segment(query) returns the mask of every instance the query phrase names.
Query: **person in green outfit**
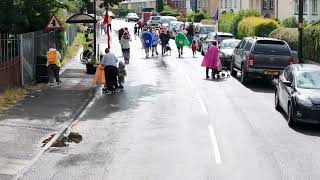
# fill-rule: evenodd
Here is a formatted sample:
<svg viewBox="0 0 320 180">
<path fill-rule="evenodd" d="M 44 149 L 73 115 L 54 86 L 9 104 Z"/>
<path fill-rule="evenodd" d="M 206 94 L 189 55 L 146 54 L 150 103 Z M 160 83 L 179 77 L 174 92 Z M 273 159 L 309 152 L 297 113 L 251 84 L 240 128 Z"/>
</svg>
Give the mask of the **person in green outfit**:
<svg viewBox="0 0 320 180">
<path fill-rule="evenodd" d="M 179 57 L 180 58 L 183 54 L 183 47 L 185 46 L 189 46 L 190 44 L 189 40 L 188 39 L 184 33 L 183 34 L 183 29 L 180 29 L 175 38 L 175 42 L 178 49 Z"/>
</svg>

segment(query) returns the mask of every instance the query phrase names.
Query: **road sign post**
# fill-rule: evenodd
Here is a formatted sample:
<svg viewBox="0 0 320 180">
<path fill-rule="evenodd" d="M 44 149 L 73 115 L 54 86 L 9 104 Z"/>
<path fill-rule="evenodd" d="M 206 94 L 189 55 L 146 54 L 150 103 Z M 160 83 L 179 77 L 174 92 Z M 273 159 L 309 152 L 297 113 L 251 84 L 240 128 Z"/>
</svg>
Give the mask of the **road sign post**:
<svg viewBox="0 0 320 180">
<path fill-rule="evenodd" d="M 61 23 L 57 17 L 56 16 L 52 16 L 48 23 L 46 27 L 46 30 L 51 31 L 49 30 L 53 30 L 54 34 L 54 42 L 56 45 L 56 40 L 55 31 L 63 28 Z"/>
<path fill-rule="evenodd" d="M 303 63 L 303 53 L 302 55 L 303 51 L 303 0 L 299 0 L 299 19 L 298 17 L 299 22 L 299 26 L 298 28 L 299 32 L 299 36 L 298 51 L 298 57 L 299 63 Z"/>
</svg>

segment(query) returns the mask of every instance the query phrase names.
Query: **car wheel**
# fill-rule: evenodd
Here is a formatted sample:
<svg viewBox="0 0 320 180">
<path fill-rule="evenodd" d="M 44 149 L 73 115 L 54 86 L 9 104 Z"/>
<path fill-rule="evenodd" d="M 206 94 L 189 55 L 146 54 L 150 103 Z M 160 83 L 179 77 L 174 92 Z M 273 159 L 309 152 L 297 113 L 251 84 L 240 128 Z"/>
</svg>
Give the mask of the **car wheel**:
<svg viewBox="0 0 320 180">
<path fill-rule="evenodd" d="M 293 107 L 291 103 L 289 101 L 288 108 L 288 123 L 289 127 L 293 127 L 297 124 L 296 123 L 294 119 L 293 115 L 294 111 L 293 113 Z"/>
<path fill-rule="evenodd" d="M 248 80 L 248 77 L 246 76 L 248 76 L 246 71 L 245 70 L 244 66 L 242 66 L 241 69 L 241 79 L 240 80 L 243 85 L 246 85 Z"/>
<path fill-rule="evenodd" d="M 281 106 L 280 105 L 278 92 L 276 89 L 275 94 L 275 108 L 278 112 L 279 111 L 281 110 Z"/>
<path fill-rule="evenodd" d="M 237 75 L 237 71 L 234 70 L 234 64 L 232 60 L 230 62 L 230 68 L 231 76 L 236 77 Z"/>
</svg>

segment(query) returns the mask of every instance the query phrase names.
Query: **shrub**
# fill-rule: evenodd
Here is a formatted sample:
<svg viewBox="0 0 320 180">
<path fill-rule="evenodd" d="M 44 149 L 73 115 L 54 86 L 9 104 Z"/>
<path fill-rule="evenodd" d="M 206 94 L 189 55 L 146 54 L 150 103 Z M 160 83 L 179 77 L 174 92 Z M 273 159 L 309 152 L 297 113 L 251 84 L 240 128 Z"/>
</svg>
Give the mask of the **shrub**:
<svg viewBox="0 0 320 180">
<path fill-rule="evenodd" d="M 233 13 L 226 13 L 222 14 L 219 18 L 219 22 L 218 27 L 219 25 L 219 31 L 225 32 L 229 32 L 232 33 L 232 24 L 234 17 L 235 19 L 235 14 Z"/>
<path fill-rule="evenodd" d="M 195 21 L 194 20 L 195 13 L 193 12 L 189 12 L 187 15 L 187 21 L 191 22 Z"/>
<path fill-rule="evenodd" d="M 309 25 L 304 29 L 303 44 L 303 57 L 310 60 L 317 61 L 319 62 L 320 54 L 320 25 Z M 270 37 L 277 38 L 286 41 L 292 49 L 293 50 L 297 50 L 298 48 L 299 37 L 299 33 L 297 28 L 281 28 L 274 30 L 270 35 Z"/>
<path fill-rule="evenodd" d="M 294 16 L 286 18 L 282 21 L 281 20 L 281 24 L 283 27 L 292 28 L 297 28 L 298 26 L 298 21 L 296 17 Z"/>
<path fill-rule="evenodd" d="M 281 27 L 271 32 L 269 36 L 273 38 L 275 38 L 283 40 L 287 42 L 293 51 L 298 49 L 298 34 L 299 36 L 298 29 L 296 28 L 285 28 Z"/>
<path fill-rule="evenodd" d="M 236 13 L 234 18 L 233 19 L 231 26 L 231 31 L 232 29 L 231 33 L 235 36 L 238 37 L 238 28 L 239 22 L 243 19 L 247 17 L 258 17 L 262 15 L 256 10 L 242 10 L 237 13 Z"/>
<path fill-rule="evenodd" d="M 195 21 L 193 22 L 201 22 L 201 20 L 209 18 L 208 17 L 208 15 L 207 14 L 203 12 L 198 12 L 200 13 L 195 13 L 194 16 L 193 20 Z"/>
<path fill-rule="evenodd" d="M 175 12 L 171 12 L 163 11 L 159 14 L 162 16 L 172 16 L 176 17 L 180 15 L 179 14 Z"/>
<path fill-rule="evenodd" d="M 200 22 L 203 24 L 207 24 L 212 25 L 214 24 L 214 20 L 212 19 L 204 19 Z"/>
<path fill-rule="evenodd" d="M 242 38 L 248 36 L 252 36 L 267 37 L 273 30 L 277 29 L 279 25 L 278 24 L 277 22 L 271 19 L 262 18 L 256 17 L 249 17 L 244 19 L 239 23 L 238 28 L 238 37 Z"/>
</svg>

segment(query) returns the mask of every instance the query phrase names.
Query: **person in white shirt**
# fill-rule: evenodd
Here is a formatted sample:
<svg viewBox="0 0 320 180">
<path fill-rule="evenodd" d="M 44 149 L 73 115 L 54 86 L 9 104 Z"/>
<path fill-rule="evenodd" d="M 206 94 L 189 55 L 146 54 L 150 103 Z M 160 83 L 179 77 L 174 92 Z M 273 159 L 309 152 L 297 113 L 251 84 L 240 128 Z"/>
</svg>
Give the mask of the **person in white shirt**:
<svg viewBox="0 0 320 180">
<path fill-rule="evenodd" d="M 120 90 L 118 84 L 117 75 L 118 77 L 118 69 L 117 67 L 119 62 L 115 55 L 112 53 L 110 51 L 107 47 L 105 50 L 105 54 L 106 53 L 103 57 L 100 63 L 105 66 L 105 73 L 107 84 L 107 91 L 104 92 L 108 94 L 109 94 L 112 92 L 119 92 Z"/>
</svg>

